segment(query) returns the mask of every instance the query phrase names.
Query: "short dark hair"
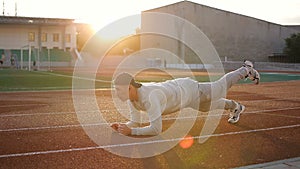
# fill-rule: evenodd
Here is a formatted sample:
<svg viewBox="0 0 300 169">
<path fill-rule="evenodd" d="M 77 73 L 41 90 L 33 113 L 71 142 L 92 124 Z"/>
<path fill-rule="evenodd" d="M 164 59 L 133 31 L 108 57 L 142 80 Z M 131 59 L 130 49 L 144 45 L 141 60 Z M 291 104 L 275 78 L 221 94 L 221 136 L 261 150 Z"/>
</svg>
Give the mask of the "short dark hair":
<svg viewBox="0 0 300 169">
<path fill-rule="evenodd" d="M 121 73 L 118 75 L 117 76 L 114 81 L 114 84 L 117 85 L 127 85 L 131 84 L 132 85 L 136 88 L 140 88 L 142 85 L 142 84 L 135 81 L 133 76 L 131 74 L 124 72 L 125 73 Z"/>
</svg>

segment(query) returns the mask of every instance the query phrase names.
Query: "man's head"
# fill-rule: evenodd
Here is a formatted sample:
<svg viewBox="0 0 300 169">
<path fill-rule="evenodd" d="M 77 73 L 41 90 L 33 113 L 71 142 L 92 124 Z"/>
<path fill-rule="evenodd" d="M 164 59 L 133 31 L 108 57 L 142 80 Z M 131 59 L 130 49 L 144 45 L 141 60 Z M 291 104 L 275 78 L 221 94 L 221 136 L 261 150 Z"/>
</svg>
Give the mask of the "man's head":
<svg viewBox="0 0 300 169">
<path fill-rule="evenodd" d="M 119 73 L 121 74 L 117 75 L 113 82 L 114 82 L 115 89 L 118 97 L 123 101 L 129 100 L 127 99 L 133 100 L 134 95 L 136 95 L 136 89 L 141 87 L 143 85 L 135 81 L 133 76 L 128 73 Z"/>
</svg>

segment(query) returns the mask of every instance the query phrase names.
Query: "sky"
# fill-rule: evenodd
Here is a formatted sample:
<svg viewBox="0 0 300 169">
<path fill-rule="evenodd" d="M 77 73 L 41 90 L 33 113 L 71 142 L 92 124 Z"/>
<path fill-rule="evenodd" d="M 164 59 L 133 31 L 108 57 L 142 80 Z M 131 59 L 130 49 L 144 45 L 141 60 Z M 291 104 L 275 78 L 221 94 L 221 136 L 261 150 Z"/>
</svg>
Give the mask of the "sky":
<svg viewBox="0 0 300 169">
<path fill-rule="evenodd" d="M 1 15 L 5 14 L 7 16 L 14 16 L 17 11 L 17 16 L 38 17 L 61 18 L 67 18 L 74 19 L 78 22 L 88 23 L 93 25 L 95 27 L 100 28 L 123 17 L 138 14 L 142 11 L 151 9 L 178 2 L 181 0 L 100 0 L 25 0 L 0 0 L 1 4 L 0 9 Z M 300 0 L 225 0 L 189 0 L 193 2 L 244 15 L 283 25 L 300 25 Z M 4 12 L 3 9 L 3 1 L 4 3 Z"/>
</svg>

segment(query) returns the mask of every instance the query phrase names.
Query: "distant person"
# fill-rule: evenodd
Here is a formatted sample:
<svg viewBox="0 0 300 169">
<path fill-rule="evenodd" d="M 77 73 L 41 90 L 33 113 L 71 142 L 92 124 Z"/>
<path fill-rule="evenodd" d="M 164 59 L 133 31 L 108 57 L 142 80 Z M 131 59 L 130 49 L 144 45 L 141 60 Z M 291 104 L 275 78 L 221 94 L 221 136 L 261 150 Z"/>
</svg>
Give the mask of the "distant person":
<svg viewBox="0 0 300 169">
<path fill-rule="evenodd" d="M 14 67 L 15 65 L 15 59 L 14 55 L 11 55 L 10 61 L 11 63 L 11 67 Z"/>
<path fill-rule="evenodd" d="M 2 66 L 5 60 L 5 54 L 3 52 L 1 55 L 0 63 Z"/>
<path fill-rule="evenodd" d="M 226 74 L 218 80 L 214 82 L 201 83 L 189 78 L 180 78 L 159 83 L 137 83 L 129 73 L 122 73 L 114 79 L 114 83 L 117 96 L 123 101 L 127 101 L 130 108 L 131 118 L 129 122 L 122 124 L 114 123 L 110 126 L 120 133 L 126 135 L 159 135 L 162 131 L 162 115 L 172 113 L 188 107 L 206 112 L 210 110 L 211 103 L 214 103 L 212 109 L 221 109 L 230 110 L 232 113 L 228 121 L 230 123 L 235 123 L 239 122 L 240 114 L 245 110 L 245 106 L 233 100 L 223 98 L 227 91 L 235 84 L 242 79 L 248 78 L 252 80 L 257 84 L 259 83 L 260 77 L 259 73 L 253 68 L 253 64 L 249 61 L 245 61 L 242 67 Z M 139 123 L 140 111 L 146 111 L 148 114 L 150 125 L 141 128 Z M 211 94 L 212 88 L 217 96 L 212 96 Z"/>
<path fill-rule="evenodd" d="M 36 61 L 34 59 L 33 64 L 33 70 L 36 71 L 37 71 Z"/>
<path fill-rule="evenodd" d="M 15 64 L 15 66 L 18 70 L 20 67 L 17 55 L 16 54 L 12 55 L 14 56 Z"/>
</svg>

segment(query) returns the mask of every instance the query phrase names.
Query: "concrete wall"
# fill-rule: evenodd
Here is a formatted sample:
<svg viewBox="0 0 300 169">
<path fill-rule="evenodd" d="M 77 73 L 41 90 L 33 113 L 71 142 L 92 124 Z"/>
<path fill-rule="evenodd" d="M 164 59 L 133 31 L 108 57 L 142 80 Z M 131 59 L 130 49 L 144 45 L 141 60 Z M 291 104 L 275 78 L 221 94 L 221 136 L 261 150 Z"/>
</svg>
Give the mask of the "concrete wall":
<svg viewBox="0 0 300 169">
<path fill-rule="evenodd" d="M 295 29 L 291 27 L 284 26 L 245 16 L 213 8 L 187 1 L 177 3 L 144 12 L 160 12 L 172 14 L 184 18 L 192 23 L 202 30 L 211 41 L 215 47 L 221 59 L 224 60 L 225 56 L 230 60 L 252 59 L 258 61 L 268 61 L 268 56 L 274 53 L 282 53 L 285 43 L 284 39 L 288 37 L 293 33 L 300 32 L 299 29 Z M 179 56 L 182 56 L 182 48 L 179 42 L 167 40 L 163 38 L 156 37 L 147 37 L 141 38 L 141 48 L 156 47 L 166 48 Z M 154 27 L 165 23 L 159 23 L 159 18 L 150 21 L 142 17 L 142 23 L 141 32 L 147 29 L 148 25 Z M 186 57 L 193 56 L 192 52 L 185 48 L 184 48 Z M 180 29 L 179 25 L 176 29 Z"/>
<path fill-rule="evenodd" d="M 0 38 L 1 36 L 0 43 L 0 48 L 3 49 L 12 49 L 12 48 L 16 49 L 20 49 L 22 46 L 27 45 L 28 45 L 28 34 L 29 30 L 34 30 L 34 28 L 30 26 L 19 28 L 21 27 L 10 25 L 0 25 Z"/>
<path fill-rule="evenodd" d="M 69 48 L 71 49 L 76 48 L 76 28 L 74 25 L 62 26 L 49 26 L 27 25 L 4 24 L 3 24 L 0 24 L 0 49 L 19 49 L 24 46 L 29 45 L 38 48 L 40 43 L 41 47 L 45 47 L 50 49 L 56 47 L 60 49 Z M 40 33 L 47 33 L 47 42 L 41 42 L 39 39 Z M 35 36 L 35 41 L 31 42 L 28 41 L 28 33 L 30 32 L 34 32 Z M 59 34 L 59 42 L 53 42 L 53 36 L 54 32 Z M 71 42 L 66 42 L 65 39 L 65 35 L 70 33 L 71 37 Z"/>
<path fill-rule="evenodd" d="M 300 32 L 300 25 L 286 25 L 285 27 L 296 30 L 296 31 Z"/>
</svg>

